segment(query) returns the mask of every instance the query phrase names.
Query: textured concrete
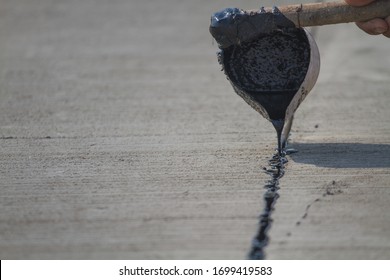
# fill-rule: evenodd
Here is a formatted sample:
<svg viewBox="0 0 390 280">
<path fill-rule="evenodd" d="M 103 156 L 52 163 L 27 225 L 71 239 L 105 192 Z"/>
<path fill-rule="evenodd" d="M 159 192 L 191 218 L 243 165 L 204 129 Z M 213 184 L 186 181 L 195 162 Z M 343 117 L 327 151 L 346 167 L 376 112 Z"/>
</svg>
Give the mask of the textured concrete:
<svg viewBox="0 0 390 280">
<path fill-rule="evenodd" d="M 263 207 L 263 186 L 268 177 L 261 171 L 274 151 L 277 140 L 272 126 L 235 94 L 217 64 L 215 53 L 217 48 L 208 32 L 209 16 L 214 11 L 231 5 L 251 10 L 258 4 L 251 1 L 228 1 L 74 0 L 66 1 L 34 0 L 0 0 L 0 259 L 245 259 Z M 390 259 L 390 113 L 388 109 L 390 88 L 390 40 L 366 35 L 351 24 L 314 29 L 323 61 L 319 82 L 297 112 L 290 144 L 300 152 L 289 157 L 285 175 L 280 182 L 279 198 L 275 206 L 266 257 L 272 259 Z"/>
</svg>

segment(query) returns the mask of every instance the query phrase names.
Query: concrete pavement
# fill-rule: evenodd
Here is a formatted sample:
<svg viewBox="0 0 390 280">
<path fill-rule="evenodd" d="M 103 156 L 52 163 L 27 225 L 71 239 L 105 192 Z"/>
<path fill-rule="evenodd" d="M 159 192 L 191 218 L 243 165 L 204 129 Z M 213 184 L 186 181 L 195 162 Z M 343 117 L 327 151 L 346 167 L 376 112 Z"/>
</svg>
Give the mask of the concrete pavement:
<svg viewBox="0 0 390 280">
<path fill-rule="evenodd" d="M 210 13 L 225 7 L 238 5 L 236 1 L 150 1 L 98 0 L 72 1 L 26 0 L 20 1 L 0 0 L 0 259 L 243 259 L 247 256 L 263 205 L 263 184 L 269 177 L 261 171 L 274 151 L 277 140 L 272 126 L 235 94 L 220 70 L 215 54 L 217 48 L 208 32 Z M 315 32 L 321 55 L 322 67 L 318 83 L 297 112 L 290 144 L 300 152 L 289 157 L 285 175 L 280 182 L 279 198 L 275 206 L 266 255 L 270 259 L 388 259 L 390 255 L 390 114 L 388 109 L 390 82 L 390 39 L 365 35 L 352 24 L 317 28 Z M 239 8 L 254 9 L 258 2 L 240 1 Z M 262 5 L 268 6 L 273 1 L 264 1 Z"/>
</svg>

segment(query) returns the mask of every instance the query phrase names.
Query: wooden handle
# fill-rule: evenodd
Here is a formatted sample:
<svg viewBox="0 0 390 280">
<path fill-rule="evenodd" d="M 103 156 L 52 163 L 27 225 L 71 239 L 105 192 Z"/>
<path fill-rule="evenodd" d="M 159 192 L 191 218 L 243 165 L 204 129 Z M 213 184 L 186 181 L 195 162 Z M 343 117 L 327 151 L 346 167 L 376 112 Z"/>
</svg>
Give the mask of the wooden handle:
<svg viewBox="0 0 390 280">
<path fill-rule="evenodd" d="M 302 27 L 317 26 L 333 24 L 353 22 L 362 21 L 366 21 L 375 18 L 384 18 L 390 15 L 390 0 L 378 0 L 366 6 L 360 7 L 352 7 L 344 2 L 334 2 L 316 3 L 306 4 L 290 5 L 278 7 L 282 14 L 294 23 L 298 27 Z M 270 12 L 273 8 L 265 8 L 266 12 Z"/>
</svg>

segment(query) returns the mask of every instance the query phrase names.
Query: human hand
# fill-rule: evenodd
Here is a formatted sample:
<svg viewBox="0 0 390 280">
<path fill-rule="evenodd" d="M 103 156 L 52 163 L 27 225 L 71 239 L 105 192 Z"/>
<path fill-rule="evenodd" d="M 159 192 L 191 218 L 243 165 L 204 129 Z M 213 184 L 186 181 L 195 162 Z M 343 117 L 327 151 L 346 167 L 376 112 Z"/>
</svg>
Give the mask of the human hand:
<svg viewBox="0 0 390 280">
<path fill-rule="evenodd" d="M 389 16 L 384 19 L 378 18 L 377 18 L 364 22 L 357 22 L 356 25 L 361 29 L 367 33 L 373 35 L 377 35 L 382 34 L 385 36 L 390 38 L 390 16 Z M 352 6 L 364 6 L 376 0 L 345 0 L 346 3 Z"/>
</svg>

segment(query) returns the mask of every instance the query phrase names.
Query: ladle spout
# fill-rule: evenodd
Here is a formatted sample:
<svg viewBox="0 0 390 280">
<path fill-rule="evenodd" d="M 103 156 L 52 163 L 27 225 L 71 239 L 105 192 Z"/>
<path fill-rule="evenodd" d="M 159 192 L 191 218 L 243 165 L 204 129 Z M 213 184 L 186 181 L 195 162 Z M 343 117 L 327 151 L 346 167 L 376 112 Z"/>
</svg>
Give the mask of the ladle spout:
<svg viewBox="0 0 390 280">
<path fill-rule="evenodd" d="M 282 156 L 283 152 L 282 133 L 285 122 L 282 118 L 281 120 L 273 120 L 271 121 L 277 133 L 278 151 L 278 155 L 281 156 Z"/>
</svg>

